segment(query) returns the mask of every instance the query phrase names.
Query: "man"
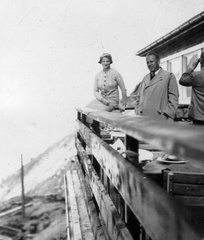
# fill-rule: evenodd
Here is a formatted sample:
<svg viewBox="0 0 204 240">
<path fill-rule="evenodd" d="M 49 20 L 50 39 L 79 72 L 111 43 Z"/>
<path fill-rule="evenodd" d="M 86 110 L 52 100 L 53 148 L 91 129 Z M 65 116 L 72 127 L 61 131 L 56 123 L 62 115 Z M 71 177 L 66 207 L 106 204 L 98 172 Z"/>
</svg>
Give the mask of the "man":
<svg viewBox="0 0 204 240">
<path fill-rule="evenodd" d="M 184 86 L 191 87 L 192 87 L 191 100 L 191 102 L 189 108 L 189 119 L 193 120 L 193 123 L 199 125 L 204 125 L 204 52 L 202 52 L 199 59 L 193 62 L 191 67 L 184 73 L 183 74 L 179 81 L 180 84 Z M 200 61 L 201 69 L 202 70 L 194 72 L 195 69 L 199 63 Z"/>
<path fill-rule="evenodd" d="M 173 120 L 175 117 L 178 106 L 178 97 L 179 97 L 177 81 L 173 73 L 170 73 L 164 70 L 160 66 L 160 59 L 158 55 L 154 52 L 147 53 L 146 60 L 147 66 L 150 71 L 150 73 L 145 76 L 142 81 L 140 85 L 138 101 L 136 103 L 135 112 L 139 115 L 148 116 L 160 119 Z"/>
</svg>

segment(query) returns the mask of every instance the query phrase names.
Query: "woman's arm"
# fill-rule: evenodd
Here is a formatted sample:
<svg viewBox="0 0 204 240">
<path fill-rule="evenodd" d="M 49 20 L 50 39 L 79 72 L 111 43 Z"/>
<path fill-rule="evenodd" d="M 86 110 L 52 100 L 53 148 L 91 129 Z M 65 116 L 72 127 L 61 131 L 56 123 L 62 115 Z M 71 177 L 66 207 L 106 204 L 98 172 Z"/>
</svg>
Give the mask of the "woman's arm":
<svg viewBox="0 0 204 240">
<path fill-rule="evenodd" d="M 94 94 L 95 98 L 101 102 L 106 105 L 109 105 L 109 103 L 106 99 L 102 97 L 99 91 L 98 84 L 98 80 L 99 79 L 95 78 L 94 85 Z"/>
<path fill-rule="evenodd" d="M 122 94 L 122 107 L 125 108 L 127 103 L 127 91 L 122 77 L 119 73 L 117 77 L 117 82 Z"/>
<path fill-rule="evenodd" d="M 94 88 L 93 91 L 94 89 L 94 94 L 95 98 L 99 100 L 100 101 L 102 97 L 101 96 L 100 92 L 99 91 L 98 84 L 98 80 L 99 79 L 95 78 L 94 84 Z"/>
</svg>

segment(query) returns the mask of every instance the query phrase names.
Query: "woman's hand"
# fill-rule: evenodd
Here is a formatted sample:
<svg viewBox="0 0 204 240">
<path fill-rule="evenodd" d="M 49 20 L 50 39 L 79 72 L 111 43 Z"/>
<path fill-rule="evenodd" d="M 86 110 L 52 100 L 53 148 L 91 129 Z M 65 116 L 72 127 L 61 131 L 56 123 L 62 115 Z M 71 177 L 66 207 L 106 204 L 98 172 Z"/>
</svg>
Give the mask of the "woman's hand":
<svg viewBox="0 0 204 240">
<path fill-rule="evenodd" d="M 121 105 L 120 107 L 119 105 L 119 108 L 121 112 L 124 111 L 125 111 L 126 107 L 125 105 Z"/>
<path fill-rule="evenodd" d="M 106 105 L 108 106 L 109 104 L 108 100 L 104 99 L 106 98 L 101 98 L 101 102 Z"/>
<path fill-rule="evenodd" d="M 120 110 L 121 111 L 125 111 L 126 107 L 126 104 L 125 104 L 121 102 L 120 102 L 118 107 Z"/>
<path fill-rule="evenodd" d="M 125 111 L 127 103 L 127 99 L 124 99 L 120 100 L 118 108 L 121 110 L 119 111 Z"/>
</svg>

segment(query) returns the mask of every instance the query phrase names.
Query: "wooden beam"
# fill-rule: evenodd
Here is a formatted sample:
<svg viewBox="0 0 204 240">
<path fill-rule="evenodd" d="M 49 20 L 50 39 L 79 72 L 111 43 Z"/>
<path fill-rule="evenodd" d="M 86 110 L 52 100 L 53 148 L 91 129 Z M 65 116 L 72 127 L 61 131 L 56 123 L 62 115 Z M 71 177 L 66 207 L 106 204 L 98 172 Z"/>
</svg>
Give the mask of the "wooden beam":
<svg viewBox="0 0 204 240">
<path fill-rule="evenodd" d="M 172 154 L 190 161 L 194 165 L 204 168 L 204 160 L 203 162 L 204 150 L 203 145 L 204 139 L 204 135 L 203 133 L 204 127 L 200 126 L 198 127 L 193 125 L 176 123 L 176 122 L 159 121 L 155 119 L 147 117 L 136 116 L 131 116 L 123 115 L 119 113 L 112 113 L 101 111 L 97 111 L 90 109 L 76 109 L 81 112 L 88 114 L 88 116 L 95 120 L 109 124 L 114 127 L 116 127 L 126 134 L 140 141 L 143 141 L 152 145 L 159 149 L 163 149 L 167 153 Z"/>
</svg>

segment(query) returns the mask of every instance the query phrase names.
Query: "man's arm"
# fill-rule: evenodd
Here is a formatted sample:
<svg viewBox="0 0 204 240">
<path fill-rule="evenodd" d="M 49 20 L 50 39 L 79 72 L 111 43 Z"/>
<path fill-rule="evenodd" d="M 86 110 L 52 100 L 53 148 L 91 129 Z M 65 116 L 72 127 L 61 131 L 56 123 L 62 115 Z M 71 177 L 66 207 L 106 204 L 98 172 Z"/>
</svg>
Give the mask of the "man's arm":
<svg viewBox="0 0 204 240">
<path fill-rule="evenodd" d="M 183 86 L 189 87 L 193 85 L 193 77 L 192 72 L 194 71 L 190 68 L 184 73 L 183 73 L 179 81 L 179 84 Z"/>
<path fill-rule="evenodd" d="M 143 89 L 142 86 L 143 82 L 140 82 L 137 86 L 136 85 L 137 89 L 135 92 L 136 100 L 135 105 L 135 109 L 139 108 L 138 107 L 141 102 L 141 97 Z"/>
<path fill-rule="evenodd" d="M 193 73 L 194 70 L 197 66 L 200 61 L 200 59 L 199 59 L 195 61 L 194 61 L 192 65 L 187 71 L 183 73 L 179 81 L 179 84 L 183 86 L 187 86 L 188 87 L 193 86 L 194 82 L 194 78 L 192 73 Z"/>
<path fill-rule="evenodd" d="M 141 84 L 141 82 L 138 84 L 137 84 L 133 91 L 130 95 L 130 96 L 133 95 L 137 95 L 139 90 L 139 88 Z"/>
<path fill-rule="evenodd" d="M 166 114 L 173 119 L 174 119 L 176 112 L 178 108 L 178 102 L 179 94 L 177 82 L 175 77 L 174 74 L 171 73 L 170 76 L 168 90 L 168 103 L 167 107 L 164 112 Z"/>
</svg>

